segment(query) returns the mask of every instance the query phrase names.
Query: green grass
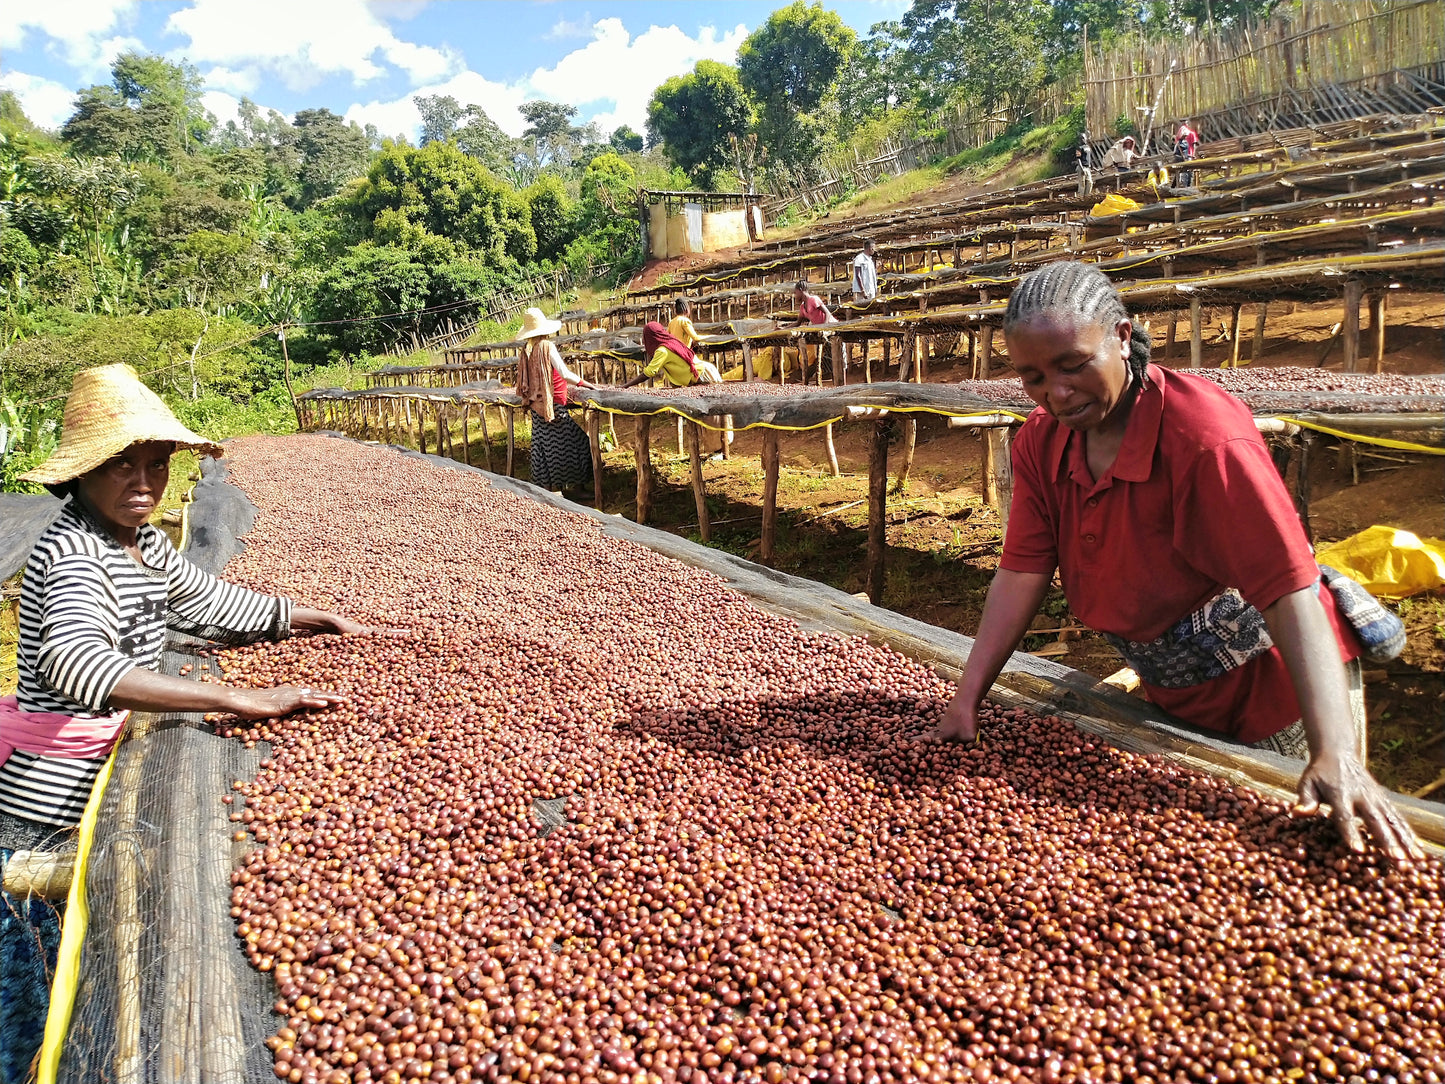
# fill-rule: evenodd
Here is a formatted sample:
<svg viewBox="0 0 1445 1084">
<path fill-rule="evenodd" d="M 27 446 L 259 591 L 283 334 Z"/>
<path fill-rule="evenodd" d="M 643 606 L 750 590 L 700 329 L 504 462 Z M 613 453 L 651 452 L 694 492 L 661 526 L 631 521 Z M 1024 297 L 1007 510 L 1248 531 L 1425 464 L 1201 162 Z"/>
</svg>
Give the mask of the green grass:
<svg viewBox="0 0 1445 1084">
<path fill-rule="evenodd" d="M 1001 173 L 1020 158 L 1043 158 L 1031 179 L 1048 176 L 1065 167 L 1077 139 L 1083 121 L 1082 106 L 1046 125 L 1028 128 L 1018 127 L 1009 130 L 983 146 L 965 151 L 941 161 L 938 165 L 947 174 L 970 173 L 979 176 Z"/>
</svg>

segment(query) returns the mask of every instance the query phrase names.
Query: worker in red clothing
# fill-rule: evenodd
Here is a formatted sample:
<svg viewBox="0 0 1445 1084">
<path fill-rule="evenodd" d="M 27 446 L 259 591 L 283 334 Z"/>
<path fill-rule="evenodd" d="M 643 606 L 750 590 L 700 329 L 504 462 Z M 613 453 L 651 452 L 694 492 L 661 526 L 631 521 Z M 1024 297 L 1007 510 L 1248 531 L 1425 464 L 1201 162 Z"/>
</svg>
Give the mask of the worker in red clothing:
<svg viewBox="0 0 1445 1084">
<path fill-rule="evenodd" d="M 1196 156 L 1199 139 L 1198 132 L 1193 129 L 1189 120 L 1185 119 L 1181 123 L 1176 133 L 1174 145 L 1174 155 L 1176 162 L 1192 161 Z M 1193 170 L 1180 170 L 1176 169 L 1176 182 L 1181 186 L 1193 186 Z"/>
<path fill-rule="evenodd" d="M 973 739 L 977 708 L 1036 613 L 1057 570 L 1073 614 L 1106 635 L 1140 677 L 1147 698 L 1183 721 L 1245 743 L 1307 758 L 1299 783 L 1301 813 L 1328 805 L 1345 841 L 1355 850 L 1364 847 L 1357 817 L 1392 858 L 1420 855 L 1415 836 L 1360 759 L 1350 705 L 1351 670 L 1358 689 L 1358 656 L 1389 657 L 1403 646 L 1403 627 L 1358 587 L 1317 566 L 1294 507 L 1246 406 L 1209 381 L 1149 364 L 1149 333 L 1132 321 L 1110 281 L 1093 265 L 1061 261 L 1027 275 L 1012 294 L 1003 322 L 1009 357 L 1036 406 L 1013 443 L 1014 492 L 1001 564 L 989 592 L 975 647 L 935 738 Z"/>
</svg>

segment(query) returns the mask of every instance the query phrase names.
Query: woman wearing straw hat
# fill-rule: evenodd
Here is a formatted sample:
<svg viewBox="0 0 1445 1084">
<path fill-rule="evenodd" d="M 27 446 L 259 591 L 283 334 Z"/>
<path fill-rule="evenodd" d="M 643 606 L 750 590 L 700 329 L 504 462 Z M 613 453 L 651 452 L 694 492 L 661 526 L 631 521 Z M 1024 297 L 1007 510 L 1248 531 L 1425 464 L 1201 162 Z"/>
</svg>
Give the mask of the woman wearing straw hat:
<svg viewBox="0 0 1445 1084">
<path fill-rule="evenodd" d="M 16 849 L 65 849 L 103 763 L 118 740 L 129 710 L 224 712 L 252 720 L 325 707 L 344 698 L 312 688 L 245 689 L 190 681 L 156 673 L 168 628 L 231 644 L 279 638 L 298 630 L 347 634 L 366 631 L 353 621 L 220 581 L 189 563 L 149 521 L 167 486 L 171 454 L 182 447 L 217 456 L 222 449 L 185 428 L 127 365 L 111 365 L 78 372 L 66 405 L 60 447 L 48 461 L 22 477 L 70 499 L 33 549 L 22 582 L 17 692 L 0 700 L 0 868 Z M 59 931 L 60 909 L 38 899 L 5 898 L 0 908 L 0 1083 L 24 1078 L 41 1038 Z"/>
<path fill-rule="evenodd" d="M 539 308 L 526 309 L 519 337 L 524 343 L 519 357 L 516 393 L 531 410 L 532 431 L 530 455 L 532 483 L 550 491 L 586 489 L 592 483 L 592 463 L 587 434 L 570 418 L 567 386 L 596 387 L 568 368 L 550 337 L 561 329 L 561 323 L 547 318 Z"/>
</svg>

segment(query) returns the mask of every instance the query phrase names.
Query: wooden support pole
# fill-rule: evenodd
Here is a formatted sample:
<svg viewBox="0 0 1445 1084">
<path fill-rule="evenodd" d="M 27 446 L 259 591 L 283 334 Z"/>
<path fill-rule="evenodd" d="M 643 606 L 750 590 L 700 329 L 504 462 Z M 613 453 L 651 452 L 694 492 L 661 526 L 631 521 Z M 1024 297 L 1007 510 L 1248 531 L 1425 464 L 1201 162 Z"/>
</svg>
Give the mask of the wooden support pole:
<svg viewBox="0 0 1445 1084">
<path fill-rule="evenodd" d="M 846 365 L 844 355 L 844 343 L 840 338 L 833 336 L 830 345 L 833 374 L 833 381 L 835 386 L 844 386 L 846 382 Z"/>
<path fill-rule="evenodd" d="M 743 374 L 745 383 L 754 381 L 754 373 L 751 344 L 744 340 L 741 345 Z"/>
<path fill-rule="evenodd" d="M 1013 489 L 1013 479 L 1011 463 L 1011 451 L 1012 429 L 1007 427 L 994 427 L 985 430 L 985 491 L 986 501 L 999 516 L 1003 530 L 1006 534 Z"/>
<path fill-rule="evenodd" d="M 829 422 L 824 428 L 824 434 L 825 448 L 832 477 L 839 477 L 840 473 L 834 437 L 834 430 L 833 423 Z"/>
<path fill-rule="evenodd" d="M 990 325 L 981 329 L 981 343 L 978 379 L 990 379 L 995 328 Z"/>
<path fill-rule="evenodd" d="M 864 378 L 865 383 L 872 384 L 871 363 L 871 341 L 865 340 L 861 343 L 862 349 L 862 359 Z"/>
<path fill-rule="evenodd" d="M 512 407 L 506 405 L 506 474 L 509 478 L 514 476 L 515 426 L 515 412 Z"/>
<path fill-rule="evenodd" d="M 1256 305 L 1256 315 L 1251 354 L 1251 363 L 1257 363 L 1263 354 L 1264 338 L 1268 309 L 1268 303 L 1261 303 Z"/>
<path fill-rule="evenodd" d="M 724 460 L 730 460 L 730 447 L 734 438 L 734 427 L 733 414 L 723 415 L 720 435 L 720 450 Z"/>
<path fill-rule="evenodd" d="M 1190 368 L 1199 368 L 1202 362 L 1202 301 L 1197 295 L 1190 298 Z"/>
<path fill-rule="evenodd" d="M 687 425 L 687 444 L 691 466 L 692 482 L 698 518 L 700 537 L 705 544 L 711 541 L 710 520 L 707 508 L 703 474 L 701 450 L 701 428 L 697 423 L 689 421 Z"/>
<path fill-rule="evenodd" d="M 680 456 L 686 452 L 685 436 L 685 422 L 683 416 L 679 415 L 676 418 L 677 451 Z"/>
<path fill-rule="evenodd" d="M 1241 317 L 1242 305 L 1237 304 L 1232 306 L 1230 332 L 1231 350 L 1229 368 L 1238 368 L 1240 345 Z"/>
<path fill-rule="evenodd" d="M 883 340 L 882 349 L 882 377 L 885 382 L 888 376 L 888 369 L 890 362 L 891 347 L 892 339 L 889 337 Z"/>
<path fill-rule="evenodd" d="M 1344 286 L 1342 329 L 1343 367 L 1345 372 L 1353 373 L 1359 370 L 1360 308 L 1363 291 L 1363 283 L 1358 279 L 1347 279 Z"/>
<path fill-rule="evenodd" d="M 900 355 L 900 370 L 898 378 L 900 382 L 910 382 L 916 354 L 916 344 L 917 334 L 914 327 L 910 326 L 905 330 Z"/>
<path fill-rule="evenodd" d="M 1307 540 L 1314 543 L 1309 511 L 1310 489 L 1311 448 L 1314 442 L 1314 435 L 1307 431 L 1301 431 L 1296 439 L 1297 455 L 1293 457 L 1296 465 L 1294 496 L 1296 506 Z"/>
<path fill-rule="evenodd" d="M 762 455 L 764 475 L 762 526 L 758 560 L 765 565 L 770 564 L 774 554 L 777 514 L 777 493 L 779 474 L 779 435 L 777 429 L 765 428 L 763 432 Z"/>
<path fill-rule="evenodd" d="M 910 474 L 916 446 L 917 424 L 915 417 L 910 414 L 903 419 L 902 451 L 902 460 L 894 484 L 894 491 L 900 493 L 906 492 Z"/>
<path fill-rule="evenodd" d="M 885 579 L 886 523 L 886 507 L 890 422 L 886 418 L 873 424 L 870 444 L 869 463 L 869 503 L 865 590 L 873 605 L 881 604 Z"/>
<path fill-rule="evenodd" d="M 653 487 L 653 471 L 650 454 L 650 441 L 651 417 L 646 415 L 638 415 L 634 422 L 634 452 L 637 478 L 636 485 L 636 519 L 639 524 L 645 524 L 650 516 Z"/>
<path fill-rule="evenodd" d="M 1169 360 L 1172 355 L 1176 337 L 1178 318 L 1178 310 L 1171 310 L 1169 314 L 1166 337 L 1163 352 L 1163 360 Z"/>
<path fill-rule="evenodd" d="M 1382 292 L 1376 292 L 1369 296 L 1369 312 L 1370 328 L 1373 338 L 1373 354 L 1371 372 L 1382 373 L 1385 348 L 1385 331 L 1386 295 Z"/>
<path fill-rule="evenodd" d="M 423 454 L 427 454 L 427 432 L 425 414 L 425 406 L 422 401 L 418 401 L 417 406 L 417 430 L 419 451 Z"/>
<path fill-rule="evenodd" d="M 602 462 L 600 445 L 601 411 L 596 409 L 587 409 L 586 414 L 587 430 L 592 466 L 594 497 L 594 508 L 599 512 L 603 511 L 603 481 Z"/>
</svg>

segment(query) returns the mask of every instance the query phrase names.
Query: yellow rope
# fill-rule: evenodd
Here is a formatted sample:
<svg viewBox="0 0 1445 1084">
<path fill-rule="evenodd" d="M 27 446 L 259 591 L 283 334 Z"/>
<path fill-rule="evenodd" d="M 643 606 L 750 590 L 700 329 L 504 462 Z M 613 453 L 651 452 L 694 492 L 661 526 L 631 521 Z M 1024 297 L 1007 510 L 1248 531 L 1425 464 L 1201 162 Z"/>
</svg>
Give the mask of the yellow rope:
<svg viewBox="0 0 1445 1084">
<path fill-rule="evenodd" d="M 88 926 L 89 910 L 86 890 L 88 861 L 100 808 L 116 757 L 117 743 L 99 774 L 79 824 L 78 846 L 58 953 L 56 970 L 37 1070 L 37 1084 L 55 1084 L 63 1044 L 69 1028 L 79 981 L 80 956 Z"/>
<path fill-rule="evenodd" d="M 1278 420 L 1347 440 L 1421 454 L 1436 455 L 1445 455 L 1445 448 L 1418 444 L 1389 438 L 1368 436 L 1336 429 L 1316 423 L 1289 416 L 1278 416 Z"/>
</svg>

